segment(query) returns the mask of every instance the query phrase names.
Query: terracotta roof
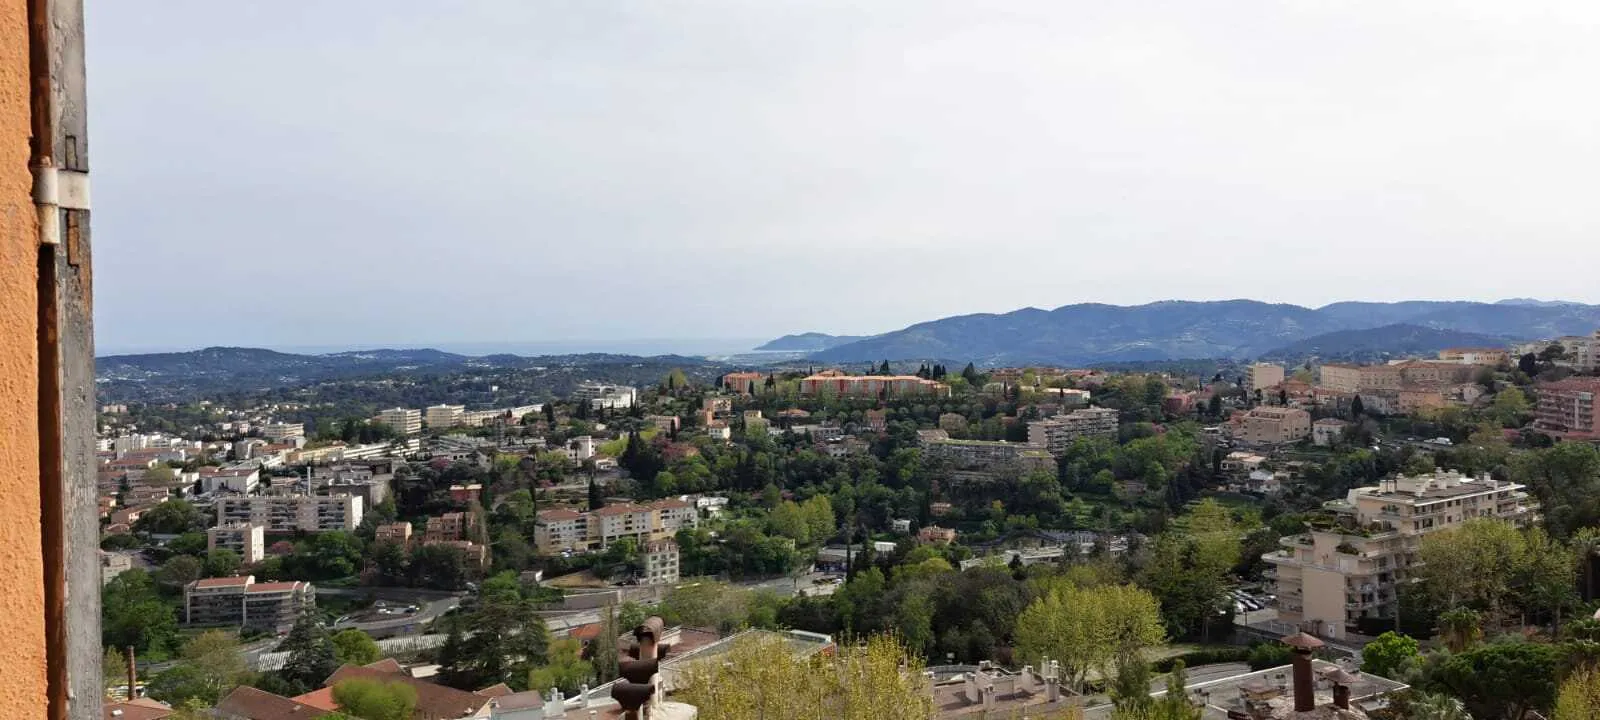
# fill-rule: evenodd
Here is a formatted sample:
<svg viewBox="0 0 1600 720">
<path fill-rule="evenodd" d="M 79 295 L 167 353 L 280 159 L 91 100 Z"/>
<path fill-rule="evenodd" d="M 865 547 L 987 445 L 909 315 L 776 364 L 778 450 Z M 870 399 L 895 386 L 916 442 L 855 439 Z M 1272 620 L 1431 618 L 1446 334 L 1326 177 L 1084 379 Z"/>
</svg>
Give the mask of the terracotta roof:
<svg viewBox="0 0 1600 720">
<path fill-rule="evenodd" d="M 338 711 L 338 705 L 333 696 L 333 691 L 331 687 L 320 689 L 291 698 L 294 701 L 309 706 L 314 707 L 326 712 Z"/>
<path fill-rule="evenodd" d="M 195 584 L 198 589 L 204 589 L 224 587 L 245 586 L 250 584 L 250 577 L 246 576 L 235 576 L 231 577 L 200 579 Z"/>
<path fill-rule="evenodd" d="M 389 672 L 369 667 L 347 666 L 340 667 L 327 681 L 327 685 L 334 686 L 343 681 L 356 678 L 369 679 L 385 682 L 401 682 L 409 685 L 417 691 L 418 698 L 415 716 L 417 720 L 450 720 L 470 716 L 483 708 L 492 698 L 412 678 L 403 672 Z"/>
<path fill-rule="evenodd" d="M 504 683 L 498 683 L 489 687 L 477 691 L 473 694 L 491 698 L 501 698 L 515 693 L 509 686 Z"/>
<path fill-rule="evenodd" d="M 303 584 L 302 582 L 275 582 L 271 583 L 260 583 L 252 584 L 246 591 L 252 593 L 279 592 L 292 590 L 297 588 Z"/>
<path fill-rule="evenodd" d="M 553 520 L 570 520 L 580 518 L 583 514 L 571 509 L 558 508 L 558 509 L 541 510 L 537 515 L 538 519 L 550 521 Z"/>
<path fill-rule="evenodd" d="M 252 687 L 240 686 L 232 691 L 218 702 L 216 709 L 225 716 L 235 716 L 252 720 L 310 720 L 326 714 L 326 709 L 311 706 L 295 700 L 262 691 Z"/>
<path fill-rule="evenodd" d="M 614 505 L 608 505 L 593 512 L 594 515 L 605 516 L 619 515 L 648 512 L 648 508 L 629 504 L 618 504 Z"/>
<path fill-rule="evenodd" d="M 393 658 L 385 658 L 378 661 L 368 664 L 362 667 L 383 672 L 402 673 L 405 671 L 403 666 L 399 662 Z"/>
<path fill-rule="evenodd" d="M 663 499 L 651 503 L 650 507 L 661 509 L 674 508 L 692 508 L 694 503 L 678 499 Z"/>
<path fill-rule="evenodd" d="M 156 701 L 144 697 L 128 702 L 105 703 L 102 716 L 106 720 L 161 720 L 171 717 L 174 711 L 169 707 Z M 117 710 L 121 713 L 114 714 Z"/>
</svg>

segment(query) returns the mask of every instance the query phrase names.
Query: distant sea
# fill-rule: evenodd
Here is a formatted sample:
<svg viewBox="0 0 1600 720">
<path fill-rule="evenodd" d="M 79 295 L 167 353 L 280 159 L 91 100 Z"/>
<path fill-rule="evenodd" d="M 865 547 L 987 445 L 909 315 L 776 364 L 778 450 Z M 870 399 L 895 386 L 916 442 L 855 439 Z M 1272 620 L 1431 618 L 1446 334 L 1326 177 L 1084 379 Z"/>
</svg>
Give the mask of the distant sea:
<svg viewBox="0 0 1600 720">
<path fill-rule="evenodd" d="M 516 342 L 506 341 L 462 342 L 434 342 L 422 341 L 336 345 L 291 345 L 232 343 L 217 343 L 221 345 L 260 347 L 286 353 L 305 354 L 323 354 L 350 351 L 384 349 L 418 349 L 429 348 L 463 355 L 478 356 L 497 354 L 511 354 L 523 356 L 558 355 L 590 353 L 607 353 L 645 356 L 670 355 L 719 357 L 748 353 L 771 338 L 659 338 L 655 339 L 584 339 Z M 97 355 L 142 354 L 192 351 L 200 347 L 152 346 L 130 347 L 97 346 Z"/>
</svg>

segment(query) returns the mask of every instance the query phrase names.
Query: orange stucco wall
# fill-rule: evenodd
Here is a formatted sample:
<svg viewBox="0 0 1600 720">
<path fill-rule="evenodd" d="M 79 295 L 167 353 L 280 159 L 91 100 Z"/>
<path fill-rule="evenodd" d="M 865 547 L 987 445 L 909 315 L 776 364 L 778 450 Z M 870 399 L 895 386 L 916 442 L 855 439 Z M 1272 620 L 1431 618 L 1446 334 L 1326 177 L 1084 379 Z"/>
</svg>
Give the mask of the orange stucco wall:
<svg viewBox="0 0 1600 720">
<path fill-rule="evenodd" d="M 37 353 L 36 349 L 37 245 L 34 211 L 30 199 L 28 47 L 25 0 L 0 0 L 0 646 L 5 650 L 4 671 L 0 673 L 0 718 L 42 717 L 46 702 L 45 619 L 40 515 Z"/>
</svg>

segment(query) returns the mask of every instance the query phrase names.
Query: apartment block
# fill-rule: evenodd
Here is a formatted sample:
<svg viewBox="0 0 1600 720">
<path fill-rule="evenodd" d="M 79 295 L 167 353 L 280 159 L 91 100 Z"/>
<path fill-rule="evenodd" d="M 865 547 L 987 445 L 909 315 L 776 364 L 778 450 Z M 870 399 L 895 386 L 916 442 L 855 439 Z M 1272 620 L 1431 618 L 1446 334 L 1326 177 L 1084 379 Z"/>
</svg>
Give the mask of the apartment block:
<svg viewBox="0 0 1600 720">
<path fill-rule="evenodd" d="M 269 441 L 275 443 L 281 443 L 291 439 L 305 436 L 303 423 L 270 423 L 262 426 L 262 436 Z"/>
<path fill-rule="evenodd" d="M 1536 507 L 1522 485 L 1494 479 L 1487 474 L 1477 479 L 1453 471 L 1439 471 L 1411 478 L 1401 474 L 1378 485 L 1350 490 L 1345 499 L 1324 504 L 1335 516 L 1326 523 L 1316 524 L 1306 533 L 1282 538 L 1280 549 L 1262 557 L 1271 567 L 1265 576 L 1275 595 L 1279 620 L 1316 634 L 1339 639 L 1356 630 L 1363 619 L 1392 619 L 1397 611 L 1396 587 L 1407 581 L 1423 536 L 1478 518 L 1500 518 L 1524 527 L 1537 519 Z"/>
<path fill-rule="evenodd" d="M 374 542 L 381 543 L 386 542 L 398 544 L 403 548 L 409 548 L 414 528 L 410 522 L 402 521 L 398 522 L 378 525 L 375 530 Z"/>
<path fill-rule="evenodd" d="M 927 395 L 946 398 L 950 392 L 949 385 L 915 376 L 852 376 L 834 371 L 829 371 L 802 378 L 800 389 L 803 396 L 829 395 L 839 397 L 867 397 Z"/>
<path fill-rule="evenodd" d="M 1032 444 L 997 441 L 957 440 L 935 437 L 922 444 L 925 456 L 948 459 L 956 467 L 965 468 L 974 467 L 993 468 L 1010 464 L 1023 473 L 1039 470 L 1054 470 L 1055 461 L 1052 455 L 1038 446 Z M 944 431 L 920 431 L 941 433 Z"/>
<path fill-rule="evenodd" d="M 442 404 L 427 407 L 424 414 L 424 420 L 430 429 L 448 428 L 464 424 L 465 406 L 461 405 L 448 405 Z"/>
<path fill-rule="evenodd" d="M 310 583 L 297 581 L 291 582 L 256 583 L 253 576 L 202 579 L 189 583 L 184 589 L 184 624 L 198 626 L 235 626 L 271 632 L 292 626 L 301 613 L 315 607 L 315 590 Z"/>
<path fill-rule="evenodd" d="M 469 512 L 450 512 L 440 516 L 428 518 L 424 534 L 424 543 L 430 543 L 466 539 L 470 529 L 476 522 L 476 514 Z"/>
<path fill-rule="evenodd" d="M 422 426 L 422 412 L 414 409 L 400 408 L 391 408 L 380 412 L 376 419 L 380 423 L 389 427 L 401 436 L 420 434 Z"/>
<path fill-rule="evenodd" d="M 751 395 L 762 391 L 765 386 L 766 375 L 756 372 L 733 372 L 722 376 L 722 387 L 730 391 L 745 395 Z"/>
<path fill-rule="evenodd" d="M 1264 391 L 1283 382 L 1285 378 L 1285 371 L 1283 366 L 1270 363 L 1256 363 L 1247 367 L 1245 371 L 1245 385 L 1252 392 L 1259 390 Z"/>
<path fill-rule="evenodd" d="M 248 523 L 263 527 L 269 533 L 352 531 L 359 525 L 363 516 L 363 502 L 361 496 L 351 495 L 326 496 L 288 495 L 266 495 L 244 496 L 229 495 L 218 498 L 216 504 L 218 524 Z"/>
<path fill-rule="evenodd" d="M 1234 439 L 1243 444 L 1253 446 L 1274 446 L 1294 443 L 1309 437 L 1312 431 L 1311 417 L 1307 411 L 1296 408 L 1268 407 L 1258 407 L 1251 410 L 1240 419 Z"/>
<path fill-rule="evenodd" d="M 632 407 L 637 399 L 637 389 L 629 386 L 588 382 L 579 384 L 572 394 L 572 398 L 577 401 L 589 402 L 594 409 L 624 409 Z"/>
<path fill-rule="evenodd" d="M 1319 386 L 1331 390 L 1344 393 L 1355 393 L 1361 390 L 1362 367 L 1358 365 L 1340 364 L 1331 364 L 1323 364 L 1319 369 Z"/>
<path fill-rule="evenodd" d="M 647 542 L 644 548 L 645 571 L 641 583 L 647 585 L 663 585 L 676 584 L 680 580 L 679 549 L 676 542 L 670 539 Z"/>
<path fill-rule="evenodd" d="M 228 549 L 238 554 L 244 564 L 253 564 L 264 559 L 265 552 L 264 529 L 261 525 L 246 523 L 231 523 L 213 527 L 208 530 L 208 549 Z"/>
<path fill-rule="evenodd" d="M 1503 348 L 1449 348 L 1438 352 L 1438 360 L 1443 362 L 1494 367 L 1510 363 L 1511 359 L 1509 351 Z"/>
<path fill-rule="evenodd" d="M 1578 439 L 1589 439 L 1600 438 L 1600 425 L 1595 412 L 1595 399 L 1600 393 L 1600 378 L 1586 377 L 1572 377 L 1563 380 L 1540 384 L 1537 389 L 1537 403 L 1535 413 L 1535 428 L 1556 435 Z"/>
<path fill-rule="evenodd" d="M 1029 423 L 1028 434 L 1028 443 L 1037 447 L 1044 447 L 1051 455 L 1060 457 L 1077 439 L 1097 437 L 1115 438 L 1118 432 L 1119 416 L 1117 410 L 1106 408 L 1085 408 L 1061 415 Z"/>
<path fill-rule="evenodd" d="M 643 505 L 625 503 L 609 505 L 586 513 L 568 509 L 553 509 L 540 512 L 535 525 L 535 545 L 540 552 L 548 554 L 564 551 L 583 552 L 603 550 L 621 539 L 630 538 L 642 543 L 672 538 L 680 529 L 697 527 L 699 518 L 694 503 L 675 499 L 667 499 Z"/>
</svg>

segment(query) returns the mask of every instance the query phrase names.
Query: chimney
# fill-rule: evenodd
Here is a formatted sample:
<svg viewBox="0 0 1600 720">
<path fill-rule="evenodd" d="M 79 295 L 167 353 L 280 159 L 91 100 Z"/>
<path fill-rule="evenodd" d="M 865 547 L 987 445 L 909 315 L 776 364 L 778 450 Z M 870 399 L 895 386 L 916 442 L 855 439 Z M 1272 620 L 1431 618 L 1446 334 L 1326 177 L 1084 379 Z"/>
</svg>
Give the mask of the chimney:
<svg viewBox="0 0 1600 720">
<path fill-rule="evenodd" d="M 125 647 L 128 686 L 127 691 L 127 699 L 131 701 L 137 698 L 137 674 L 135 648 L 131 645 Z"/>
<path fill-rule="evenodd" d="M 1325 645 L 1320 640 L 1303 632 L 1285 638 L 1281 640 L 1293 650 L 1292 665 L 1294 708 L 1296 712 L 1308 712 L 1315 709 L 1315 685 L 1313 677 L 1311 659 L 1313 652 Z"/>
<path fill-rule="evenodd" d="M 1352 685 L 1360 679 L 1340 667 L 1326 676 L 1333 686 L 1333 703 L 1338 709 L 1350 710 L 1350 693 Z"/>
</svg>

